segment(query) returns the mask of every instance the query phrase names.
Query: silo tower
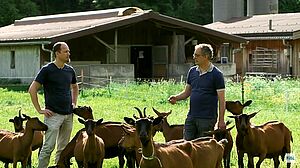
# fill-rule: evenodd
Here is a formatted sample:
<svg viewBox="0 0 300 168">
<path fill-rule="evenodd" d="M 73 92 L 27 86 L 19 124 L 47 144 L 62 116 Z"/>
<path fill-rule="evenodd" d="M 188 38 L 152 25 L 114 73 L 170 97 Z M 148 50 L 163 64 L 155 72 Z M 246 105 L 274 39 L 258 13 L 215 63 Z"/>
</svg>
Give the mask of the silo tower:
<svg viewBox="0 0 300 168">
<path fill-rule="evenodd" d="M 227 20 L 234 17 L 243 17 L 244 15 L 244 0 L 213 0 L 213 22 L 222 21 Z"/>
<path fill-rule="evenodd" d="M 274 14 L 278 13 L 278 0 L 247 0 L 247 16 L 250 16 L 264 14 Z"/>
</svg>

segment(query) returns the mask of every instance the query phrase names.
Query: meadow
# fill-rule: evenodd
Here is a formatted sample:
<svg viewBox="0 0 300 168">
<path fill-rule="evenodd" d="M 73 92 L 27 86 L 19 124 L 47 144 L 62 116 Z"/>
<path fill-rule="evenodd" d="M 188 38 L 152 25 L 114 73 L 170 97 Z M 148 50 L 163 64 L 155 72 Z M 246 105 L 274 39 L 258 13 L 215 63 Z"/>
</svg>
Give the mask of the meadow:
<svg viewBox="0 0 300 168">
<path fill-rule="evenodd" d="M 119 121 L 123 122 L 123 116 L 130 116 L 137 113 L 134 107 L 142 108 L 147 107 L 147 114 L 155 116 L 155 113 L 151 111 L 153 107 L 160 111 L 167 111 L 172 110 L 172 114 L 168 118 L 169 124 L 183 124 L 189 107 L 188 100 L 181 101 L 174 105 L 168 103 L 167 98 L 171 95 L 180 92 L 184 87 L 184 83 L 177 83 L 173 81 L 158 81 L 160 82 L 130 83 L 112 83 L 106 87 L 98 88 L 82 88 L 80 94 L 78 101 L 78 105 L 83 106 L 90 106 L 93 110 L 95 119 L 103 118 L 106 121 Z M 300 167 L 300 163 L 297 160 L 300 156 L 300 134 L 298 121 L 300 121 L 300 79 L 288 79 L 276 78 L 268 80 L 257 77 L 247 77 L 244 82 L 244 101 L 253 100 L 252 104 L 244 110 L 244 113 L 260 112 L 250 121 L 257 125 L 272 120 L 278 120 L 283 122 L 292 132 L 293 137 L 292 150 L 296 157 L 296 160 L 292 167 Z M 7 88 L 0 88 L 0 122 L 1 124 L 0 129 L 4 129 L 13 131 L 13 124 L 9 123 L 8 120 L 18 114 L 19 108 L 24 113 L 30 116 L 38 116 L 43 122 L 43 116 L 38 114 L 31 103 L 29 95 L 25 89 L 12 90 Z M 241 83 L 237 83 L 227 79 L 226 84 L 226 100 L 238 100 L 242 101 L 242 87 Z M 118 159 L 109 159 L 104 161 L 104 168 L 116 168 L 118 164 Z M 235 145 L 231 155 L 231 167 L 237 167 L 237 157 Z M 74 116 L 74 126 L 72 136 L 83 126 L 77 120 L 77 116 Z M 267 158 L 263 163 L 262 167 L 265 168 L 273 167 L 273 161 Z M 33 167 L 36 167 L 38 161 L 37 156 L 37 151 L 34 151 L 32 159 Z M 154 137 L 155 141 L 162 142 L 164 141 L 162 134 L 160 133 Z M 43 101 L 43 95 L 39 93 L 39 99 L 42 104 Z M 76 168 L 77 166 L 74 159 L 72 159 L 73 164 L 72 167 Z M 54 158 L 52 155 L 50 165 L 54 165 Z M 280 167 L 286 167 L 286 163 L 282 161 Z M 235 138 L 236 132 L 233 128 L 232 133 Z M 0 163 L 0 167 L 4 167 L 4 164 Z M 228 111 L 225 116 L 231 115 Z M 225 120 L 230 120 L 227 116 Z"/>
</svg>

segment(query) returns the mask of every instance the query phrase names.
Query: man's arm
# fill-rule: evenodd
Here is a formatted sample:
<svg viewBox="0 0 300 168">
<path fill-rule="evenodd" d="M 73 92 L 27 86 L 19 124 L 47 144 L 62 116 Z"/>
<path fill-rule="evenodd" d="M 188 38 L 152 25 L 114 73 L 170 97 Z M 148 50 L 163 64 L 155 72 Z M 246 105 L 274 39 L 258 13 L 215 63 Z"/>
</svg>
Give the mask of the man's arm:
<svg viewBox="0 0 300 168">
<path fill-rule="evenodd" d="M 31 100 L 36 110 L 36 111 L 40 113 L 41 109 L 38 99 L 38 97 L 37 93 L 41 86 L 41 84 L 35 81 L 33 81 L 30 86 L 28 91 L 31 97 Z"/>
<path fill-rule="evenodd" d="M 35 81 L 33 81 L 30 86 L 28 91 L 31 97 L 31 100 L 35 108 L 38 113 L 43 114 L 47 117 L 49 117 L 53 115 L 53 112 L 47 109 L 41 109 L 40 104 L 39 102 L 37 93 L 40 88 L 41 88 L 41 84 L 39 82 Z"/>
<path fill-rule="evenodd" d="M 225 129 L 226 129 L 226 125 L 224 121 L 225 109 L 225 89 L 221 89 L 223 90 L 219 90 L 217 91 L 219 103 L 219 112 L 217 124 L 218 128 Z"/>
<path fill-rule="evenodd" d="M 191 92 L 191 85 L 187 84 L 186 83 L 185 89 L 181 92 L 179 94 L 170 96 L 168 100 L 171 104 L 175 104 L 177 100 L 178 101 L 183 100 L 188 98 L 190 96 Z"/>
<path fill-rule="evenodd" d="M 77 105 L 77 101 L 79 93 L 79 87 L 77 83 L 75 84 L 71 84 L 72 96 L 72 103 L 74 109 Z"/>
</svg>

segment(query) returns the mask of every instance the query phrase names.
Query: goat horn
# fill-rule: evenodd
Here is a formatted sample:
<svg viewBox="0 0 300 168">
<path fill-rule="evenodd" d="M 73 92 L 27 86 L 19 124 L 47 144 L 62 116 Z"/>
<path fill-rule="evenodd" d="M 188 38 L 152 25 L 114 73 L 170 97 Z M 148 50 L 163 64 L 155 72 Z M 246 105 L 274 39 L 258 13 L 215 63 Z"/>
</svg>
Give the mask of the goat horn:
<svg viewBox="0 0 300 168">
<path fill-rule="evenodd" d="M 143 110 L 144 114 L 144 118 L 146 118 L 146 108 L 145 106 Z"/>
<path fill-rule="evenodd" d="M 139 112 L 140 118 L 144 118 L 143 117 L 142 113 L 140 109 L 136 107 L 133 107 Z"/>
<path fill-rule="evenodd" d="M 19 117 L 22 118 L 21 113 L 21 108 L 19 111 Z"/>
</svg>

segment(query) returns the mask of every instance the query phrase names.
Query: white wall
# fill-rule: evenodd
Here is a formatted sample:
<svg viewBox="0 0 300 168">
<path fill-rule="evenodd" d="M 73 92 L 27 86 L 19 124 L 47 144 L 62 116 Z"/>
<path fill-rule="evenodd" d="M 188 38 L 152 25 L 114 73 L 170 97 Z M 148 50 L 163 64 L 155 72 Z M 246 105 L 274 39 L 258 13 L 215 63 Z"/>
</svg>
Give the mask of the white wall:
<svg viewBox="0 0 300 168">
<path fill-rule="evenodd" d="M 22 79 L 22 81 L 31 81 L 38 71 L 39 71 L 40 67 L 40 46 L 36 45 L 37 46 L 30 45 L 32 46 L 0 46 L 0 76 L 1 78 L 6 77 L 13 77 Z M 11 66 L 11 51 L 15 51 L 15 69 L 11 69 L 10 64 Z"/>
</svg>

